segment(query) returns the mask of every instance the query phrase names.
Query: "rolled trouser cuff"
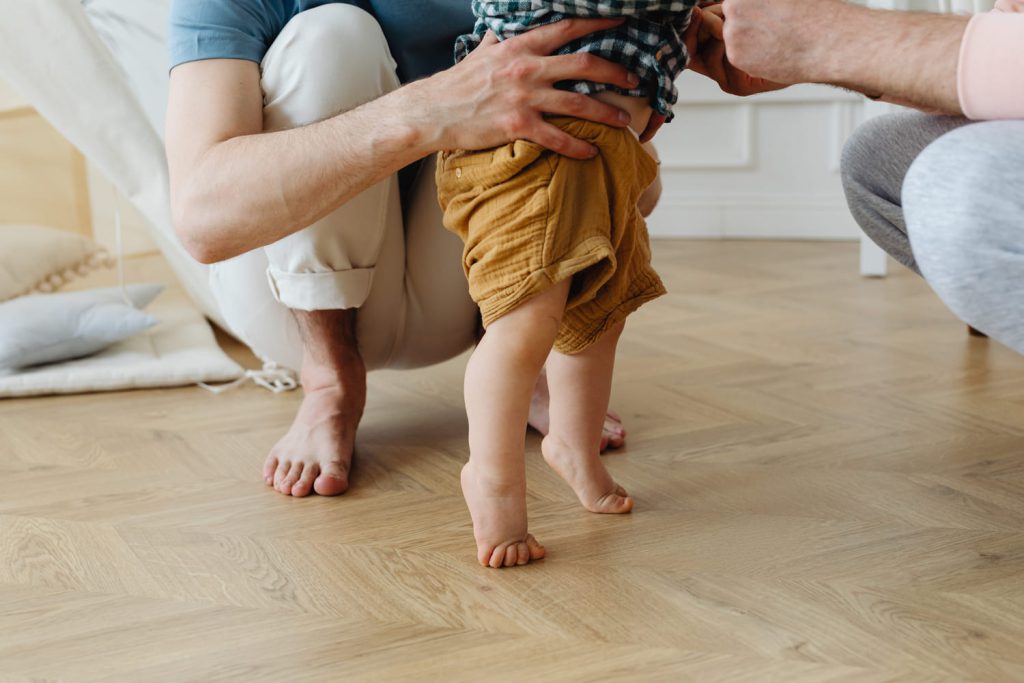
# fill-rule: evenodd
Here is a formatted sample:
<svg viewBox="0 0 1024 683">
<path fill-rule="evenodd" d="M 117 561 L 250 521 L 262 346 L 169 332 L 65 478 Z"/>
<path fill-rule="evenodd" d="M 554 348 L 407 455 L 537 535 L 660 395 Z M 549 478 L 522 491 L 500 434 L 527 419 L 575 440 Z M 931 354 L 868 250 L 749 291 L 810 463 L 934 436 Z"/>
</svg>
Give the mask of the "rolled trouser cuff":
<svg viewBox="0 0 1024 683">
<path fill-rule="evenodd" d="M 337 271 L 294 273 L 279 270 L 271 266 L 266 270 L 270 287 L 276 300 L 291 309 L 307 311 L 348 309 L 357 308 L 363 305 L 369 295 L 373 280 L 374 268 L 359 268 Z"/>
</svg>

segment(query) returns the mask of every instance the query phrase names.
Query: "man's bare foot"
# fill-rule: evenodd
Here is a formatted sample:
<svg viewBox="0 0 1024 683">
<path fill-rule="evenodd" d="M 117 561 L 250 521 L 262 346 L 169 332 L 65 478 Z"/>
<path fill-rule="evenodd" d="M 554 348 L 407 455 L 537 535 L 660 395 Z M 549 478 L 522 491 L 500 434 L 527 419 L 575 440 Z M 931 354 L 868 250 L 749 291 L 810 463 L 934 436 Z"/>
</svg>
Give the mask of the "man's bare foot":
<svg viewBox="0 0 1024 683">
<path fill-rule="evenodd" d="M 366 402 L 366 369 L 358 350 L 356 335 L 356 310 L 293 311 L 304 341 L 304 352 L 301 379 L 305 396 L 293 424 L 285 436 L 273 447 L 264 464 L 263 474 L 264 482 L 286 496 L 305 497 L 314 492 L 326 496 L 339 495 L 347 489 L 356 433 Z"/>
<path fill-rule="evenodd" d="M 550 430 L 549 407 L 550 399 L 547 382 L 546 373 L 542 370 L 538 378 L 537 385 L 531 398 L 528 421 L 528 425 L 543 436 L 547 436 Z M 625 443 L 626 432 L 619 415 L 609 410 L 604 421 L 600 449 L 602 453 L 608 449 L 617 449 L 623 447 Z"/>
<path fill-rule="evenodd" d="M 548 435 L 543 440 L 541 446 L 544 459 L 573 489 L 583 506 L 591 512 L 610 514 L 629 513 L 633 507 L 633 500 L 622 487 L 615 482 L 603 464 L 598 453 L 592 452 L 587 453 L 577 452 L 556 436 Z"/>
<path fill-rule="evenodd" d="M 527 530 L 526 489 L 525 481 L 506 482 L 481 471 L 471 462 L 463 467 L 461 475 L 462 488 L 472 519 L 480 564 L 494 568 L 522 565 L 544 557 L 546 551 Z"/>
</svg>

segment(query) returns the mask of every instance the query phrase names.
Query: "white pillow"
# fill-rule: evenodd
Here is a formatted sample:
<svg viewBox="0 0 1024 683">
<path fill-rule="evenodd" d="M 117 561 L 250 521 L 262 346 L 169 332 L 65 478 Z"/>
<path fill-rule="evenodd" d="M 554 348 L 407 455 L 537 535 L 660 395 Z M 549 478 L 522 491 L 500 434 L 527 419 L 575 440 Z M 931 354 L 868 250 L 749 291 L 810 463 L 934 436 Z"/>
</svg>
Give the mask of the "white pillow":
<svg viewBox="0 0 1024 683">
<path fill-rule="evenodd" d="M 112 288 L 68 293 L 35 295 L 19 298 L 0 304 L 0 370 L 9 370 L 86 356 L 97 352 L 116 342 L 136 334 L 158 323 L 157 319 L 138 310 L 154 299 L 162 291 L 163 285 L 131 285 L 125 289 L 131 305 L 125 302 L 121 288 Z"/>
<path fill-rule="evenodd" d="M 33 225 L 0 225 L 0 302 L 33 292 L 53 292 L 75 277 L 83 276 L 97 268 L 112 265 L 112 261 L 104 249 L 92 241 L 82 236 L 48 227 Z"/>
<path fill-rule="evenodd" d="M 243 369 L 226 355 L 217 344 L 209 324 L 181 290 L 171 288 L 148 308 L 163 321 L 155 327 L 117 343 L 87 358 L 35 367 L 11 373 L 0 372 L 0 398 L 46 395 L 193 385 L 199 382 L 224 382 L 234 380 L 243 375 Z"/>
</svg>

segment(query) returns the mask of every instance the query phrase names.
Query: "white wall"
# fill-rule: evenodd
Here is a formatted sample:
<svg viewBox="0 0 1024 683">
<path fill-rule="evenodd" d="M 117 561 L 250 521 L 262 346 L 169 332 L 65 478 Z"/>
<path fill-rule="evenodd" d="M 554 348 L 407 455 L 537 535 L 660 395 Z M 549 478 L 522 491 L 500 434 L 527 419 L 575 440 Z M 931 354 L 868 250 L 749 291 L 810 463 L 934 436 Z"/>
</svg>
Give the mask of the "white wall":
<svg viewBox="0 0 1024 683">
<path fill-rule="evenodd" d="M 22 105 L 23 101 L 21 99 L 4 81 L 0 80 L 0 111 L 15 108 Z"/>
<path fill-rule="evenodd" d="M 847 210 L 839 179 L 839 161 L 843 143 L 863 116 L 863 97 L 825 86 L 797 86 L 778 92 L 742 99 L 723 94 L 712 81 L 688 72 L 679 80 L 680 100 L 675 121 L 663 127 L 655 141 L 661 155 L 665 190 L 662 203 L 649 222 L 652 235 L 682 237 L 854 239 L 859 233 Z"/>
</svg>

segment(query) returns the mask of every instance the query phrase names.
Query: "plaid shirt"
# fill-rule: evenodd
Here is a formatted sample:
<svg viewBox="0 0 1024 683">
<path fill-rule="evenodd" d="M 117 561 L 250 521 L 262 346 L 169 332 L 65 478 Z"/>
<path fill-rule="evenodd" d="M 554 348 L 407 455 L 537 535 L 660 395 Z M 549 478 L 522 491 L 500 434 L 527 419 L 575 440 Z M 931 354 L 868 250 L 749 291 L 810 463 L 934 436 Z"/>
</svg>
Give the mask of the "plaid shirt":
<svg viewBox="0 0 1024 683">
<path fill-rule="evenodd" d="M 699 0 L 473 0 L 472 7 L 477 20 L 474 32 L 460 37 L 455 46 L 455 61 L 461 61 L 478 45 L 489 30 L 502 40 L 569 17 L 627 17 L 621 26 L 577 39 L 560 49 L 557 54 L 588 52 L 622 65 L 639 76 L 642 82 L 636 89 L 626 90 L 605 84 L 585 81 L 559 83 L 558 87 L 586 94 L 609 90 L 632 96 L 647 98 L 656 111 L 670 120 L 678 95 L 674 81 L 685 68 L 689 58 L 682 37 L 690 21 L 691 11 Z"/>
</svg>

